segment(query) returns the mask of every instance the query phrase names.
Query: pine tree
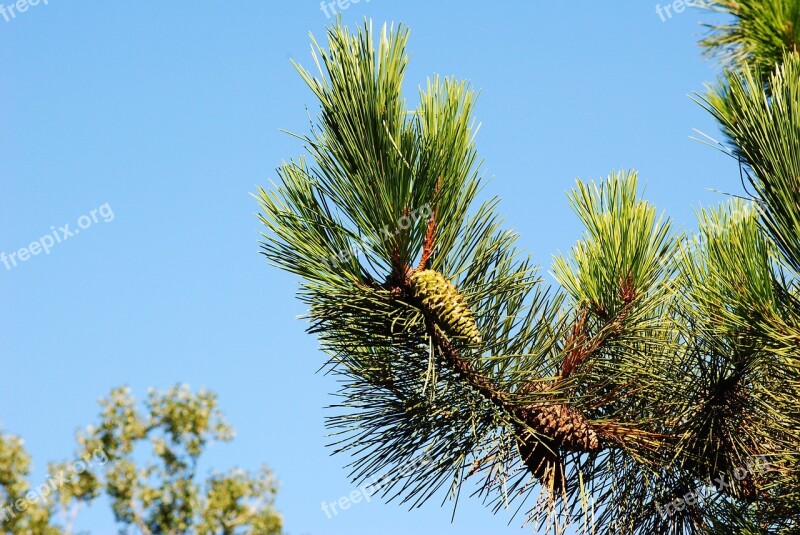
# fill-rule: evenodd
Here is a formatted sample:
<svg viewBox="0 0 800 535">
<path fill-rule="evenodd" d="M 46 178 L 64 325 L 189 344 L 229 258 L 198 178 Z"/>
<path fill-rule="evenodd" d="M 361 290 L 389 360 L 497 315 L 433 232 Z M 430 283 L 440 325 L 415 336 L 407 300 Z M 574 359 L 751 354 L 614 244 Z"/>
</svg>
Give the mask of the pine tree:
<svg viewBox="0 0 800 535">
<path fill-rule="evenodd" d="M 710 6 L 734 14 L 734 23 L 713 27 L 703 45 L 729 62 L 726 77 L 698 99 L 719 121 L 729 141 L 722 148 L 738 160 L 755 193 L 750 200 L 736 199 L 700 213 L 697 234 L 678 233 L 638 192 L 636 171 L 614 171 L 600 184 L 578 181 L 568 200 L 587 229 L 578 244 L 552 265 L 559 287 L 547 289 L 531 260 L 515 245 L 516 235 L 503 227 L 495 199 L 476 201 L 483 183 L 474 138 L 473 93 L 466 82 L 433 77 L 420 92 L 418 108 L 408 110 L 400 90 L 406 63 L 407 28 L 385 26 L 376 37 L 369 22 L 354 33 L 339 23 L 329 29 L 327 50 L 313 42 L 318 75 L 296 66 L 320 102 L 319 122 L 302 139 L 311 157 L 285 162 L 278 170 L 280 184 L 257 195 L 264 225 L 263 252 L 271 263 L 301 277 L 300 299 L 310 307 L 307 318 L 328 359 L 327 369 L 342 380 L 336 414 L 328 419 L 336 452 L 349 453 L 352 479 L 358 483 L 385 475 L 381 496 L 415 508 L 442 488 L 456 503 L 467 480 L 475 481 L 477 495 L 495 510 L 521 511 L 537 527 L 555 531 L 571 523 L 590 533 L 788 533 L 800 530 L 800 298 L 800 60 L 793 46 L 798 0 L 750 1 Z"/>
</svg>

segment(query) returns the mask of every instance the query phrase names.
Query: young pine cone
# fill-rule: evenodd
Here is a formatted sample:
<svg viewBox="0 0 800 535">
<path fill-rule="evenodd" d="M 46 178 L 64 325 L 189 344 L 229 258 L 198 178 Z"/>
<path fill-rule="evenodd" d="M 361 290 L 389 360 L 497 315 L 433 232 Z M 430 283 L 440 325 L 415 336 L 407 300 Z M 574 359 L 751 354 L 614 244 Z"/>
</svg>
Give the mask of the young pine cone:
<svg viewBox="0 0 800 535">
<path fill-rule="evenodd" d="M 471 344 L 480 344 L 481 338 L 475 320 L 463 297 L 454 286 L 440 273 L 433 270 L 424 270 L 415 272 L 411 276 L 411 281 L 414 298 L 430 313 L 441 327 L 450 334 L 467 339 Z"/>
</svg>

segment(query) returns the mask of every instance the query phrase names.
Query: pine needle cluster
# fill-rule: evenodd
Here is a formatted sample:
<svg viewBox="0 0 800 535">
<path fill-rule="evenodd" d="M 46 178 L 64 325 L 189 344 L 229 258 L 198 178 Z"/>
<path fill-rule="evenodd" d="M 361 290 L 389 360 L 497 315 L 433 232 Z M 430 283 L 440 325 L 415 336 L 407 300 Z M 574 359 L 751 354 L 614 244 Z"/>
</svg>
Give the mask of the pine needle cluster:
<svg viewBox="0 0 800 535">
<path fill-rule="evenodd" d="M 311 158 L 288 161 L 278 171 L 280 183 L 259 193 L 264 254 L 274 265 L 298 275 L 310 325 L 328 359 L 327 369 L 342 379 L 335 415 L 328 419 L 336 451 L 349 453 L 352 480 L 363 482 L 411 465 L 382 490 L 384 498 L 417 507 L 440 491 L 456 503 L 467 488 L 496 510 L 509 509 L 540 528 L 555 530 L 574 523 L 588 533 L 759 533 L 797 530 L 800 519 L 800 380 L 800 303 L 797 284 L 800 265 L 800 58 L 770 40 L 778 22 L 758 23 L 761 11 L 792 18 L 800 1 L 718 3 L 737 17 L 730 25 L 716 27 L 703 43 L 736 66 L 755 57 L 773 68 L 766 77 L 759 66 L 734 70 L 700 102 L 718 119 L 755 192 L 752 201 L 739 200 L 700 212 L 698 233 L 680 233 L 641 196 L 635 171 L 614 171 L 601 183 L 578 181 L 568 200 L 587 231 L 569 253 L 556 259 L 552 268 L 560 286 L 549 289 L 498 214 L 498 200 L 476 201 L 483 182 L 475 144 L 474 94 L 466 82 L 432 77 L 420 91 L 418 107 L 409 110 L 400 90 L 407 64 L 407 28 L 384 26 L 376 37 L 369 22 L 353 33 L 339 22 L 329 30 L 327 50 L 314 42 L 315 73 L 296 67 L 320 102 L 319 121 L 302 140 Z M 788 29 L 781 43 L 795 43 Z"/>
</svg>

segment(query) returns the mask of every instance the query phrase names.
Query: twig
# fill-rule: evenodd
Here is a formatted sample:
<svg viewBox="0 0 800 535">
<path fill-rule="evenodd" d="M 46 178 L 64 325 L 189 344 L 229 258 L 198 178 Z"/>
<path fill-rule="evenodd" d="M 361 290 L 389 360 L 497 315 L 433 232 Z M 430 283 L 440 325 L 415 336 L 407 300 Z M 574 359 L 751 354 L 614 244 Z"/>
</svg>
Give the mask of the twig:
<svg viewBox="0 0 800 535">
<path fill-rule="evenodd" d="M 421 257 L 417 270 L 422 270 L 426 269 L 435 247 L 436 230 L 437 209 L 434 207 L 429 219 Z M 441 175 L 438 179 L 434 192 L 434 200 L 438 195 L 441 186 Z"/>
</svg>

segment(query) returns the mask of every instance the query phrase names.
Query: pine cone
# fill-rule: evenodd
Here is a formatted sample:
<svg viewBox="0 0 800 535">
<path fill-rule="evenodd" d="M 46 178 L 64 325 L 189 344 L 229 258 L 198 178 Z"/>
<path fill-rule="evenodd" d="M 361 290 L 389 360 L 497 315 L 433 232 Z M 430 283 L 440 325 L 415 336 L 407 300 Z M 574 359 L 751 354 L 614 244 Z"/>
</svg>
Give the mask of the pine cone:
<svg viewBox="0 0 800 535">
<path fill-rule="evenodd" d="M 586 418 L 580 411 L 563 404 L 538 403 L 522 411 L 526 415 L 525 422 L 540 433 L 552 439 L 556 444 L 569 450 L 587 452 L 600 450 L 600 443 L 598 435 Z"/>
<path fill-rule="evenodd" d="M 442 274 L 434 270 L 415 271 L 410 278 L 414 298 L 430 313 L 441 327 L 450 334 L 467 339 L 472 344 L 481 344 L 481 338 L 474 318 L 466 302 L 455 286 L 448 281 Z"/>
<path fill-rule="evenodd" d="M 560 404 L 549 402 L 537 402 L 520 410 L 520 416 L 528 425 L 539 433 L 550 438 L 558 446 L 573 451 L 587 452 L 598 451 L 601 447 L 598 433 L 593 427 L 582 412 L 565 404 Z M 528 391 L 545 392 L 552 388 L 553 384 L 536 381 L 529 384 L 525 390 Z"/>
<path fill-rule="evenodd" d="M 579 411 L 565 404 L 558 404 L 550 402 L 539 402 L 519 410 L 518 415 L 528 426 L 516 425 L 517 445 L 521 459 L 534 477 L 538 479 L 546 486 L 552 485 L 555 490 L 560 489 L 564 478 L 564 466 L 561 457 L 561 450 L 585 452 L 598 451 L 601 447 L 599 436 L 584 415 Z M 530 382 L 522 392 L 545 392 L 551 389 L 553 384 L 540 381 Z M 530 429 L 536 430 L 537 434 L 531 433 Z"/>
<path fill-rule="evenodd" d="M 554 443 L 541 437 L 535 437 L 521 427 L 517 427 L 517 446 L 521 460 L 527 467 L 531 474 L 545 486 L 560 490 L 563 484 L 564 476 L 564 467 Z"/>
</svg>

